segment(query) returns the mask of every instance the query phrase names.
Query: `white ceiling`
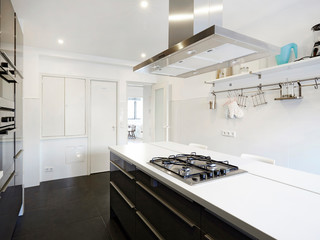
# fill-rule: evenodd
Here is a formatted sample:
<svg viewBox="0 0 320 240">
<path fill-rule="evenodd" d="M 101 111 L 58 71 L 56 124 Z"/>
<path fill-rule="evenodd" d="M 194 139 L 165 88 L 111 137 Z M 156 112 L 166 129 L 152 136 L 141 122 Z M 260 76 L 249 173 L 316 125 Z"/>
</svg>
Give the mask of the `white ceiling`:
<svg viewBox="0 0 320 240">
<path fill-rule="evenodd" d="M 25 45 L 35 47 L 57 50 L 71 51 L 72 52 L 120 59 L 139 62 L 143 60 L 140 55 L 142 52 L 146 53 L 146 59 L 166 49 L 168 45 L 168 22 L 169 0 L 148 0 L 149 5 L 146 9 L 140 8 L 140 0 L 12 0 L 16 12 L 23 26 Z M 59 45 L 57 41 L 60 38 L 64 40 L 64 45 Z"/>
<path fill-rule="evenodd" d="M 125 60 L 136 63 L 144 61 L 139 55 L 143 52 L 147 54 L 145 60 L 168 48 L 168 24 L 169 0 L 147 0 L 150 4 L 145 10 L 140 7 L 140 0 L 11 0 L 18 15 L 23 25 L 25 45 L 34 47 L 65 51 Z M 319 0 L 284 0 L 280 1 L 274 0 L 262 0 L 258 1 L 252 0 L 224 0 L 223 21 L 223 26 L 227 28 L 279 46 L 292 42 L 298 43 L 300 55 L 309 54 L 313 45 L 311 27 L 319 22 Z M 63 45 L 58 44 L 58 38 L 65 40 Z"/>
</svg>

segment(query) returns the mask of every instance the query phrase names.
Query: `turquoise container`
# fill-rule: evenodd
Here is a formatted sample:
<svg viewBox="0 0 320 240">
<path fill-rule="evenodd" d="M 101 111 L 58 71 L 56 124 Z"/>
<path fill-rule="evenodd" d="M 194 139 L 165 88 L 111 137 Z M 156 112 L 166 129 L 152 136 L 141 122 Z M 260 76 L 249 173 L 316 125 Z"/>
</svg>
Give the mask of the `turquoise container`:
<svg viewBox="0 0 320 240">
<path fill-rule="evenodd" d="M 297 44 L 293 43 L 290 43 L 286 45 L 282 47 L 281 46 L 281 50 L 280 54 L 275 56 L 278 65 L 279 65 L 288 63 L 291 55 L 292 49 L 293 51 L 296 59 L 298 55 L 297 46 Z"/>
</svg>

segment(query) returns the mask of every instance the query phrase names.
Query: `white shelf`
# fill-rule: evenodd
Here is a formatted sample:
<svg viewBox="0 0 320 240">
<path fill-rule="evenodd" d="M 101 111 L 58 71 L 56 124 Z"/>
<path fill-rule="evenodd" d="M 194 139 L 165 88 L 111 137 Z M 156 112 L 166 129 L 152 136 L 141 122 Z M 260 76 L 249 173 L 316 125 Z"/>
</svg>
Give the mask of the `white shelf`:
<svg viewBox="0 0 320 240">
<path fill-rule="evenodd" d="M 315 58 L 311 58 L 302 60 L 295 62 L 285 64 L 261 69 L 254 71 L 250 73 L 245 73 L 231 76 L 218 79 L 216 79 L 209 81 L 205 81 L 205 83 L 212 84 L 212 83 L 229 81 L 232 80 L 238 80 L 247 78 L 251 77 L 255 77 L 258 78 L 258 74 L 261 74 L 262 77 L 269 74 L 283 72 L 295 69 L 297 69 L 309 66 L 320 64 L 320 57 L 313 57 Z"/>
</svg>

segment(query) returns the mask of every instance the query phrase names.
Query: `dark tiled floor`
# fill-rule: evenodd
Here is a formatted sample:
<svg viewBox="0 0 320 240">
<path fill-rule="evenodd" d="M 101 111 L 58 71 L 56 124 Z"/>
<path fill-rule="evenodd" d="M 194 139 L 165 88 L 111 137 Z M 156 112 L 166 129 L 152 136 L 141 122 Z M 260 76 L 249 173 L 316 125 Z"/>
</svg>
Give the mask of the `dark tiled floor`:
<svg viewBox="0 0 320 240">
<path fill-rule="evenodd" d="M 109 221 L 110 217 L 110 199 L 109 194 L 110 190 L 109 185 L 110 173 L 93 174 L 93 175 L 50 181 L 41 183 L 39 187 L 25 188 L 25 211 L 24 216 L 20 217 L 16 225 L 13 239 L 16 240 L 41 240 L 60 239 L 58 240 L 69 239 L 85 240 L 112 239 L 125 239 L 123 233 L 115 221 Z"/>
</svg>

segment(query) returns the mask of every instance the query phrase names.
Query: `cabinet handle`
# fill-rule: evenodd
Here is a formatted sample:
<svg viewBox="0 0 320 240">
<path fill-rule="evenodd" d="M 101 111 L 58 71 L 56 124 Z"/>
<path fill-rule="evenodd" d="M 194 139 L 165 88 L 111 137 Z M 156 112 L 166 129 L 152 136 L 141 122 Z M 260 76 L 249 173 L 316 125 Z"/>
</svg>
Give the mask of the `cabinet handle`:
<svg viewBox="0 0 320 240">
<path fill-rule="evenodd" d="M 156 199 L 162 204 L 166 207 L 177 216 L 182 220 L 188 225 L 191 227 L 195 227 L 196 225 L 189 220 L 174 208 L 171 206 L 161 198 L 154 193 L 148 188 L 143 184 L 141 182 L 137 181 L 136 184 L 138 185 L 147 192 L 153 197 Z"/>
<path fill-rule="evenodd" d="M 215 239 L 208 234 L 207 234 L 203 236 L 206 238 L 204 239 L 213 240 Z"/>
<path fill-rule="evenodd" d="M 0 193 L 5 192 L 10 182 L 15 175 L 15 171 L 13 171 L 8 179 L 3 186 L 0 191 Z"/>
<path fill-rule="evenodd" d="M 116 185 L 116 184 L 111 181 L 110 182 L 111 186 L 114 188 L 123 199 L 132 209 L 136 207 L 135 206 L 126 196 Z"/>
<path fill-rule="evenodd" d="M 123 168 L 114 162 L 112 161 L 109 162 L 112 164 L 123 173 L 132 180 L 134 180 L 134 177 L 123 169 Z"/>
<path fill-rule="evenodd" d="M 1 51 L 0 50 L 0 55 L 2 55 L 2 56 L 7 63 L 15 70 L 16 68 L 14 64 L 13 64 L 5 52 Z"/>
<path fill-rule="evenodd" d="M 157 231 L 149 222 L 141 213 L 142 212 L 137 211 L 136 213 L 139 217 L 145 224 L 153 233 L 159 240 L 163 240 L 166 239 L 162 237 Z"/>
<path fill-rule="evenodd" d="M 21 154 L 22 154 L 23 150 L 22 148 L 14 157 L 15 160 L 18 159 Z"/>
</svg>

